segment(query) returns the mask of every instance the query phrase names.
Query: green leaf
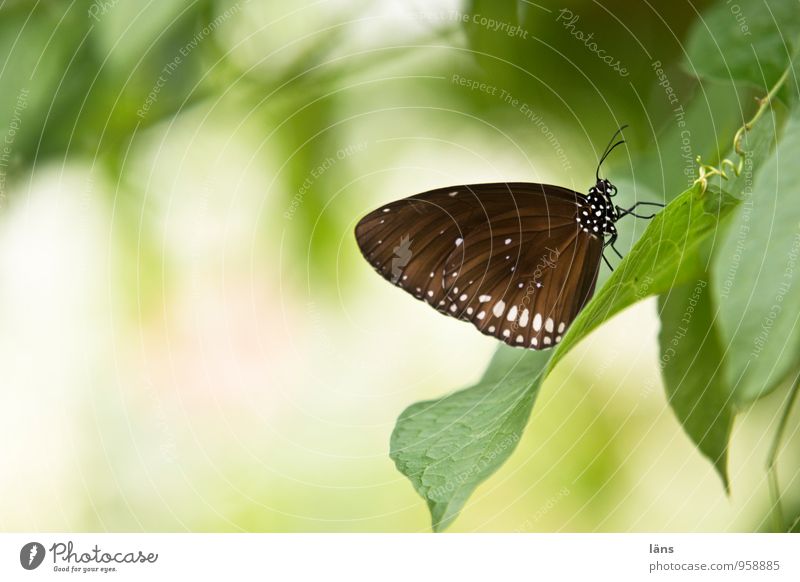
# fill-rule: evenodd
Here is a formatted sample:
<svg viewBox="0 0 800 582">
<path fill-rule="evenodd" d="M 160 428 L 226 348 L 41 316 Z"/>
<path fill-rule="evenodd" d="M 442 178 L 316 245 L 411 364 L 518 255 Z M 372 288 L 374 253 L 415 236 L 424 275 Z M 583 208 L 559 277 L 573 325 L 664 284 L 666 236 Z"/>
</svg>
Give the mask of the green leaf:
<svg viewBox="0 0 800 582">
<path fill-rule="evenodd" d="M 773 85 L 790 63 L 791 56 L 800 43 L 800 8 L 795 0 L 753 0 L 735 2 L 719 1 L 697 20 L 690 32 L 687 44 L 687 70 L 697 76 L 747 83 L 760 88 L 767 88 Z"/>
<path fill-rule="evenodd" d="M 734 412 L 723 365 L 724 350 L 715 325 L 716 310 L 710 290 L 708 275 L 704 274 L 702 278 L 683 286 L 673 288 L 659 298 L 659 309 L 662 323 L 659 338 L 662 374 L 669 403 L 687 434 L 709 460 L 713 463 L 723 482 L 725 489 L 729 492 L 729 482 L 727 474 L 727 450 Z"/>
<path fill-rule="evenodd" d="M 716 188 L 710 188 L 703 194 L 698 186 L 694 186 L 681 194 L 651 221 L 645 232 L 629 253 L 620 263 L 607 282 L 573 322 L 549 363 L 547 373 L 582 339 L 604 322 L 623 309 L 646 297 L 663 293 L 674 286 L 683 284 L 698 276 L 705 269 L 700 252 L 707 240 L 716 233 L 719 221 L 730 213 L 739 201 Z"/>
<path fill-rule="evenodd" d="M 661 324 L 660 339 L 662 375 L 669 403 L 687 434 L 715 467 L 728 491 L 727 460 L 728 443 L 735 410 L 722 341 L 713 284 L 708 284 L 712 279 L 708 273 L 702 273 L 699 279 L 687 285 L 673 288 L 659 298 Z M 769 154 L 770 147 L 774 144 L 776 121 L 770 112 L 743 136 L 741 145 L 745 155 L 742 164 L 742 172 L 737 176 L 729 170 L 729 179 L 720 181 L 728 193 L 738 199 L 745 199 L 752 194 L 754 168 L 760 167 Z M 722 223 L 722 230 L 727 233 L 741 221 L 741 205 Z M 704 257 L 712 253 L 713 237 L 704 249 Z"/>
<path fill-rule="evenodd" d="M 800 113 L 795 111 L 789 119 L 781 142 L 761 168 L 756 170 L 752 193 L 746 197 L 717 253 L 712 273 L 716 300 L 721 309 L 720 326 L 727 353 L 728 366 L 731 384 L 735 386 L 734 398 L 737 404 L 744 405 L 773 391 L 788 373 L 797 368 L 800 343 L 800 216 L 798 209 L 800 189 Z"/>
<path fill-rule="evenodd" d="M 540 385 L 541 373 L 549 356 L 547 352 L 523 352 L 509 348 L 500 348 L 479 384 L 436 400 L 417 403 L 406 409 L 399 417 L 391 438 L 390 455 L 399 470 L 408 477 L 419 494 L 427 501 L 434 531 L 442 531 L 452 523 L 476 487 L 496 471 L 515 449 L 528 419 Z"/>
</svg>

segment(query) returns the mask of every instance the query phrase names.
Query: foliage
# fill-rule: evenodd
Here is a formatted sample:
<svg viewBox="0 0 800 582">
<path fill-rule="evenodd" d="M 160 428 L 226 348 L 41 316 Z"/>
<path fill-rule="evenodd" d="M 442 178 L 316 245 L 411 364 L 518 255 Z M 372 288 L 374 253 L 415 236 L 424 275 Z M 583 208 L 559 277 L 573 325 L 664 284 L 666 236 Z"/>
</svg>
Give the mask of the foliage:
<svg viewBox="0 0 800 582">
<path fill-rule="evenodd" d="M 496 360 L 489 367 L 493 379 L 437 400 L 412 406 L 400 416 L 392 441 L 392 456 L 430 506 L 436 531 L 450 523 L 477 484 L 494 472 L 510 453 L 511 446 L 487 463 L 479 462 L 500 436 L 519 438 L 542 380 L 584 337 L 625 308 L 649 296 L 657 295 L 661 321 L 660 362 L 666 398 L 689 438 L 714 465 L 728 491 L 727 459 L 731 429 L 736 413 L 795 377 L 800 369 L 800 293 L 795 289 L 800 268 L 800 220 L 795 202 L 800 194 L 797 160 L 800 156 L 800 112 L 792 110 L 785 131 L 781 132 L 786 115 L 777 98 L 793 107 L 799 90 L 790 58 L 800 40 L 800 12 L 795 1 L 745 3 L 732 14 L 730 4 L 720 0 L 695 19 L 687 33 L 688 51 L 684 59 L 659 59 L 659 84 L 635 76 L 631 83 L 638 94 L 649 91 L 653 99 L 695 86 L 691 101 L 653 115 L 660 130 L 653 145 L 631 153 L 647 166 L 642 179 L 650 190 L 669 185 L 662 195 L 671 202 L 651 223 L 567 332 L 551 358 L 530 357 L 523 368 Z M 477 48 L 487 44 L 488 32 L 472 25 L 467 34 Z M 740 98 L 758 86 L 762 97 L 755 111 Z M 680 67 L 694 78 L 690 83 L 671 84 Z M 671 189 L 699 174 L 701 178 L 677 196 Z M 698 148 L 687 137 L 696 132 L 713 139 Z M 717 166 L 694 165 L 697 155 L 718 162 Z M 730 146 L 733 128 L 752 116 Z M 441 485 L 457 481 L 466 471 L 471 476 L 452 489 Z M 497 15 L 498 20 L 524 17 L 510 12 Z M 661 165 L 662 175 L 653 172 L 653 159 Z M 740 112 L 730 111 L 731 99 L 737 101 Z M 715 132 L 700 128 L 710 120 Z M 484 66 L 492 58 L 480 52 Z M 465 470 L 478 462 L 481 471 Z"/>
</svg>

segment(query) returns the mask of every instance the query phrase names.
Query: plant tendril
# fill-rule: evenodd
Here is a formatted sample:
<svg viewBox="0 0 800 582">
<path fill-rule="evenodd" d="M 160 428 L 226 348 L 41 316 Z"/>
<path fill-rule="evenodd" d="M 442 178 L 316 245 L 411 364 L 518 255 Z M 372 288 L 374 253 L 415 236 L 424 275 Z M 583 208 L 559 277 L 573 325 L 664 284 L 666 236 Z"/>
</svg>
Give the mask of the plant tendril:
<svg viewBox="0 0 800 582">
<path fill-rule="evenodd" d="M 746 152 L 742 149 L 742 142 L 745 134 L 750 131 L 770 105 L 775 96 L 788 78 L 790 68 L 787 68 L 766 95 L 760 98 L 756 98 L 758 108 L 752 118 L 738 129 L 733 140 L 733 150 L 739 157 L 738 164 L 726 158 L 721 160 L 719 168 L 701 162 L 701 157 L 697 156 L 698 170 L 698 178 L 694 181 L 694 185 L 701 184 L 701 192 L 705 192 L 708 186 L 708 178 L 715 176 L 719 176 L 724 179 L 729 179 L 724 167 L 729 167 L 737 178 L 741 174 L 746 156 Z"/>
</svg>

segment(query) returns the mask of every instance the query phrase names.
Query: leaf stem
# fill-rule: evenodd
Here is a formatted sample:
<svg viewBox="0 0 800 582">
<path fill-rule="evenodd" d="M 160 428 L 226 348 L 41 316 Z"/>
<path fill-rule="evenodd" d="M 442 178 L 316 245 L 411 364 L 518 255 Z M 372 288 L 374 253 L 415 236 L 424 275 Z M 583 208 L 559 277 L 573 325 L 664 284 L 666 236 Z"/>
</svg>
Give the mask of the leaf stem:
<svg viewBox="0 0 800 582">
<path fill-rule="evenodd" d="M 741 148 L 741 143 L 744 133 L 752 129 L 753 125 L 757 122 L 766 110 L 777 93 L 788 78 L 790 71 L 790 67 L 787 67 L 781 76 L 765 96 L 757 100 L 759 106 L 753 117 L 740 128 L 735 135 L 734 140 L 734 148 L 736 152 L 740 157 L 744 157 L 745 153 Z"/>
<path fill-rule="evenodd" d="M 752 118 L 737 130 L 733 141 L 734 151 L 739 156 L 738 165 L 726 158 L 721 160 L 719 168 L 702 163 L 699 155 L 697 159 L 699 176 L 694 183 L 701 185 L 701 193 L 706 191 L 708 184 L 708 179 L 713 176 L 719 176 L 724 179 L 728 178 L 724 168 L 729 165 L 736 176 L 740 175 L 744 165 L 746 153 L 742 148 L 742 141 L 745 133 L 751 130 L 768 108 L 777 93 L 786 81 L 791 70 L 791 66 L 786 68 L 780 77 L 764 97 L 756 99 L 759 106 Z"/>
<path fill-rule="evenodd" d="M 780 532 L 786 532 L 783 520 L 783 513 L 780 488 L 777 471 L 777 458 L 779 454 L 781 441 L 800 387 L 800 375 L 798 375 L 789 394 L 767 457 L 767 466 L 771 505 L 771 510 L 775 531 Z"/>
</svg>

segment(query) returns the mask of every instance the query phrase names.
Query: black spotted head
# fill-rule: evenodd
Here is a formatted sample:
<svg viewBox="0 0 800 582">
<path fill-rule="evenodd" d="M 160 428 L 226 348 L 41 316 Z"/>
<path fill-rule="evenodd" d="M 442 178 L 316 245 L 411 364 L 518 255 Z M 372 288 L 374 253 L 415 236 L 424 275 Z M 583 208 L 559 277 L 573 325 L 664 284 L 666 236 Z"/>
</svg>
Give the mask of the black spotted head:
<svg viewBox="0 0 800 582">
<path fill-rule="evenodd" d="M 600 178 L 599 173 L 600 166 L 613 149 L 626 142 L 622 140 L 614 142 L 616 138 L 626 126 L 622 126 L 615 132 L 604 151 L 598 163 L 596 171 L 596 183 L 589 191 L 583 202 L 578 209 L 576 220 L 581 229 L 588 233 L 602 238 L 607 234 L 616 236 L 616 230 L 614 224 L 618 217 L 615 206 L 611 199 L 617 193 L 617 189 L 608 179 Z"/>
<path fill-rule="evenodd" d="M 617 187 L 607 179 L 598 179 L 596 183 L 589 191 L 590 194 L 600 194 L 611 204 L 611 198 L 617 194 Z"/>
</svg>

